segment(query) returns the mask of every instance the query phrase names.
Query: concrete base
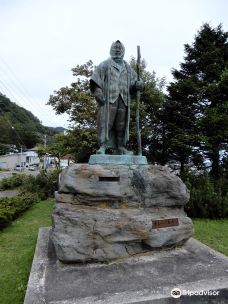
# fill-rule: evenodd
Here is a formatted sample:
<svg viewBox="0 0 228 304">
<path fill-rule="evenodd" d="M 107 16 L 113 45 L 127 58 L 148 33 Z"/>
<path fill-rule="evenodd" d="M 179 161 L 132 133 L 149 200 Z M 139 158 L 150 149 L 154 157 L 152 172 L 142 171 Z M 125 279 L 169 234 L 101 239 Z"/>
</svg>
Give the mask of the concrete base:
<svg viewBox="0 0 228 304">
<path fill-rule="evenodd" d="M 129 155 L 117 155 L 99 154 L 95 154 L 90 156 L 89 163 L 91 165 L 97 164 L 102 165 L 147 165 L 147 159 L 145 156 Z"/>
<path fill-rule="evenodd" d="M 120 260 L 107 264 L 63 264 L 56 259 L 55 253 L 49 237 L 50 228 L 41 228 L 39 234 L 35 253 L 24 304 L 39 304 L 43 303 L 52 304 L 117 304 L 138 303 L 142 304 L 147 303 L 159 304 L 184 303 L 217 303 L 228 303 L 228 258 L 197 241 L 191 238 L 183 247 L 174 249 L 164 250 L 142 255 L 136 255 L 130 258 Z M 174 288 L 179 288 L 183 294 L 178 298 L 173 298 L 170 291 Z M 185 291 L 201 293 L 210 291 L 211 295 L 183 295 Z"/>
</svg>

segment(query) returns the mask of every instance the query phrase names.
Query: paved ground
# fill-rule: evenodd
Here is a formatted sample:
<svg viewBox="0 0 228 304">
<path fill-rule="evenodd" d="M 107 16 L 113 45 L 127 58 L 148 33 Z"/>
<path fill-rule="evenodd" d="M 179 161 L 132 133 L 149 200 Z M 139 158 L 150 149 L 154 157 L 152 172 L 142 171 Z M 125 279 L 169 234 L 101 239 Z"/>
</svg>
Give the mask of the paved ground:
<svg viewBox="0 0 228 304">
<path fill-rule="evenodd" d="M 174 249 L 157 251 L 142 255 L 136 255 L 130 258 L 121 260 L 107 264 L 92 263 L 78 264 L 63 264 L 56 259 L 54 248 L 50 240 L 48 228 L 40 228 L 36 249 L 24 304 L 29 304 L 33 303 L 40 304 L 134 304 L 142 304 L 146 303 L 161 304 L 228 304 L 228 258 L 195 240 L 191 239 L 182 247 Z M 171 296 L 171 291 L 175 288 L 179 289 L 172 294 L 177 297 Z M 185 292 L 194 293 L 190 296 Z M 210 290 L 212 294 L 206 295 Z"/>
</svg>

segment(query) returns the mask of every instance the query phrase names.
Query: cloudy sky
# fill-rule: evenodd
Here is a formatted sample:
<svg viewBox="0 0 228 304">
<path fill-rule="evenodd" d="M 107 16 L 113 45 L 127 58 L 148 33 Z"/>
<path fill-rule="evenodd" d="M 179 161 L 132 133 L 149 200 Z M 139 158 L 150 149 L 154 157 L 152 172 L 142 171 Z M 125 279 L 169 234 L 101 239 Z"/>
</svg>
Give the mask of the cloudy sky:
<svg viewBox="0 0 228 304">
<path fill-rule="evenodd" d="M 71 71 L 77 64 L 82 64 L 91 59 L 96 64 L 106 59 L 109 55 L 110 46 L 113 41 L 119 39 L 124 43 L 126 50 L 124 59 L 129 60 L 132 55 L 136 56 L 137 45 L 140 45 L 142 57 L 146 60 L 148 70 L 154 70 L 159 78 L 165 76 L 168 82 L 172 80 L 171 69 L 178 67 L 184 56 L 183 47 L 184 43 L 192 43 L 195 35 L 204 22 L 209 22 L 214 28 L 221 22 L 224 30 L 228 31 L 228 0 L 118 0 L 112 1 L 106 0 L 0 0 L 0 92 L 6 95 L 13 101 L 29 110 L 41 120 L 44 125 L 53 126 L 62 126 L 67 127 L 67 115 L 56 116 L 51 107 L 45 105 L 53 91 L 74 81 Z"/>
</svg>

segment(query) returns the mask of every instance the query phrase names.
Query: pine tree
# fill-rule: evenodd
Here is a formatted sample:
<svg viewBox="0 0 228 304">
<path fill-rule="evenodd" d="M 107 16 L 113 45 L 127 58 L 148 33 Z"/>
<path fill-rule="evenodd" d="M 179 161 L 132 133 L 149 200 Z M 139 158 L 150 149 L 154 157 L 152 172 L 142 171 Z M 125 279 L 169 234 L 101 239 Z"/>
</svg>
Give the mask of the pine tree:
<svg viewBox="0 0 228 304">
<path fill-rule="evenodd" d="M 175 159 L 180 161 L 183 169 L 190 159 L 199 164 L 203 157 L 208 157 L 211 162 L 211 172 L 213 176 L 219 176 L 220 172 L 220 151 L 228 149 L 228 73 L 228 32 L 224 32 L 221 25 L 213 29 L 210 25 L 206 23 L 201 28 L 197 34 L 192 45 L 186 44 L 184 62 L 180 64 L 180 69 L 172 71 L 175 81 L 168 86 L 168 100 L 164 108 L 167 118 L 166 122 L 167 132 L 170 150 L 170 154 L 175 156 Z"/>
</svg>

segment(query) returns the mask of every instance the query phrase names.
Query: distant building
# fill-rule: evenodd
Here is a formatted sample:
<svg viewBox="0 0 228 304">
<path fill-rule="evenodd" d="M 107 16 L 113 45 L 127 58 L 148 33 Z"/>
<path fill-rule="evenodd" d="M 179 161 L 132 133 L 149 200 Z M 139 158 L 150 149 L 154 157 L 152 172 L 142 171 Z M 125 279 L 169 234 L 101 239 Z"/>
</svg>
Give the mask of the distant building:
<svg viewBox="0 0 228 304">
<path fill-rule="evenodd" d="M 0 156 L 0 168 L 3 169 L 13 170 L 17 168 L 18 167 L 24 168 L 28 167 L 32 165 L 36 165 L 38 166 L 40 162 L 40 160 L 37 153 L 35 151 L 31 150 L 27 150 L 27 151 L 20 153 L 14 153 L 3 155 Z"/>
</svg>

